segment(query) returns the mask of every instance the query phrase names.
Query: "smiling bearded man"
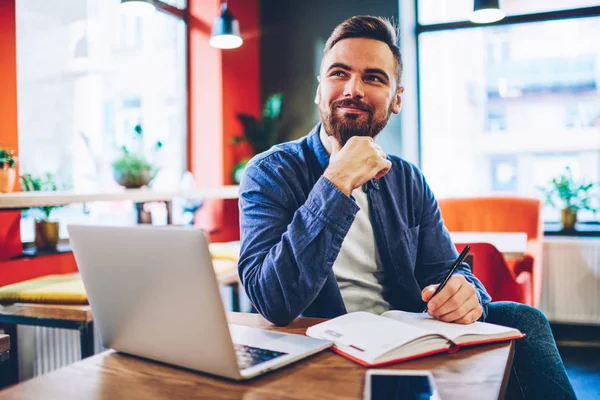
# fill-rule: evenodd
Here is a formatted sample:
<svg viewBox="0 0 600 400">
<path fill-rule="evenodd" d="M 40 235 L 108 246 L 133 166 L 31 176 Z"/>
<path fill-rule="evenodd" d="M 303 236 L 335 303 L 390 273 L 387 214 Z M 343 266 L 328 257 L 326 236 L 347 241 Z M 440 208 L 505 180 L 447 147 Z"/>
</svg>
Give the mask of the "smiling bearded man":
<svg viewBox="0 0 600 400">
<path fill-rule="evenodd" d="M 329 318 L 357 310 L 380 314 L 390 309 L 419 312 L 427 305 L 427 312 L 433 317 L 449 323 L 468 324 L 478 320 L 514 327 L 528 335 L 517 342 L 506 398 L 570 399 L 575 397 L 544 314 L 534 308 L 510 302 L 491 302 L 488 293 L 466 264 L 460 265 L 442 290 L 433 296 L 436 287 L 448 272 L 458 255 L 442 220 L 436 199 L 419 169 L 401 158 L 387 154 L 373 141 L 386 125 L 391 115 L 400 113 L 402 101 L 402 61 L 394 27 L 383 18 L 361 16 L 351 18 L 337 26 L 326 44 L 321 65 L 316 96 L 321 121 L 307 136 L 295 141 L 278 145 L 252 159 L 247 165 L 240 189 L 241 249 L 239 263 L 240 278 L 253 305 L 265 318 L 278 325 L 286 325 L 300 315 Z"/>
</svg>

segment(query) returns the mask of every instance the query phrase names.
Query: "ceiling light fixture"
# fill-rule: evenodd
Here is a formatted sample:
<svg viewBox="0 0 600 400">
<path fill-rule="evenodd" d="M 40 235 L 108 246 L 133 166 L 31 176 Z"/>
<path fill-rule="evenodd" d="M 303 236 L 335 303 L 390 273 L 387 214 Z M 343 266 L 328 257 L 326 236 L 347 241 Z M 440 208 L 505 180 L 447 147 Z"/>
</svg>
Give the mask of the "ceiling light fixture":
<svg viewBox="0 0 600 400">
<path fill-rule="evenodd" d="M 233 49 L 241 46 L 243 42 L 240 33 L 239 23 L 233 16 L 229 9 L 226 0 L 221 5 L 221 15 L 215 21 L 212 28 L 212 32 L 209 44 L 213 47 L 221 49 Z"/>
</svg>

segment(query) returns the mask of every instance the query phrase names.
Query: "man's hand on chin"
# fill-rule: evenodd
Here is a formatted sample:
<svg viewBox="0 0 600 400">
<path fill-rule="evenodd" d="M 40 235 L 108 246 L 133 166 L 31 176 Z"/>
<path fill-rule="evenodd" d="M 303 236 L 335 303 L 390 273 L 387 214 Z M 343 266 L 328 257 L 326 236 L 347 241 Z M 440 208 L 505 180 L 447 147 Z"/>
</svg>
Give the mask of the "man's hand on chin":
<svg viewBox="0 0 600 400">
<path fill-rule="evenodd" d="M 332 146 L 332 151 L 329 164 L 324 173 L 324 177 L 326 178 L 346 195 L 350 196 L 353 190 L 361 186 L 368 181 L 374 178 L 380 179 L 387 174 L 392 166 L 391 161 L 387 160 L 387 156 L 382 150 L 380 146 L 376 144 L 371 137 L 357 136 L 350 138 L 343 147 L 337 139 L 330 136 L 329 139 Z"/>
<path fill-rule="evenodd" d="M 463 324 L 470 324 L 478 320 L 483 315 L 483 310 L 476 293 L 475 287 L 471 284 L 461 274 L 455 274 L 450 279 L 442 291 L 432 298 L 432 296 L 438 285 L 431 285 L 423 289 L 422 294 L 422 300 L 429 303 L 427 305 L 427 310 L 430 315 L 442 321 Z"/>
</svg>

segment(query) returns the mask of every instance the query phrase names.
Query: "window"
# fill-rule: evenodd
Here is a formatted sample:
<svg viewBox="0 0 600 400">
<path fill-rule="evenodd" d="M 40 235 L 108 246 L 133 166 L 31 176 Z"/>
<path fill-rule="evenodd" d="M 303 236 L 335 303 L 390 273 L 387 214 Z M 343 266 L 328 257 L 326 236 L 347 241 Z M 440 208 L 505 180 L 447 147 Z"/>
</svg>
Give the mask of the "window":
<svg viewBox="0 0 600 400">
<path fill-rule="evenodd" d="M 506 130 L 505 111 L 501 109 L 493 110 L 488 111 L 485 129 L 488 132 L 493 132 L 504 131 Z"/>
<path fill-rule="evenodd" d="M 490 190 L 492 193 L 515 192 L 518 188 L 518 161 L 517 157 L 511 156 L 490 156 L 491 166 L 491 186 Z"/>
<path fill-rule="evenodd" d="M 469 20 L 470 15 L 473 10 L 473 0 L 418 0 L 418 22 L 421 24 L 433 24 Z M 598 6 L 598 0 L 500 0 L 500 6 L 507 16 L 537 13 L 559 10 L 564 10 L 588 7 Z"/>
<path fill-rule="evenodd" d="M 600 128 L 600 100 L 593 100 L 587 102 L 583 101 L 567 104 L 565 111 L 565 126 L 568 128 L 591 128 L 595 127 Z"/>
<path fill-rule="evenodd" d="M 591 182 L 600 182 L 600 47 L 588 39 L 600 33 L 600 16 L 590 16 L 585 18 L 546 20 L 533 19 L 529 22 L 499 25 L 419 26 L 417 38 L 419 49 L 421 167 L 437 196 L 480 196 L 511 193 L 525 196 L 543 198 L 538 187 L 547 185 L 549 179 L 570 166 L 576 176 Z M 468 12 L 458 12 L 463 1 L 418 0 L 420 22 L 447 22 L 458 19 L 468 19 Z M 569 0 L 548 2 L 544 0 L 514 1 L 506 0 L 500 3 L 508 14 L 547 11 L 550 3 L 558 9 L 574 6 L 591 6 L 591 2 Z M 543 212 L 548 221 L 559 221 L 559 212 L 548 207 Z M 443 21 L 437 6 L 456 11 L 450 19 Z M 598 220 L 591 212 L 580 212 L 580 221 Z M 458 186 L 456 177 L 467 177 Z"/>
<path fill-rule="evenodd" d="M 128 15 L 121 15 L 119 19 L 118 30 L 118 35 L 116 35 L 117 42 L 115 47 L 118 51 L 120 49 L 127 50 L 137 50 L 141 47 L 142 33 L 141 29 L 142 27 L 142 18 Z"/>
<path fill-rule="evenodd" d="M 119 189 L 112 176 L 111 164 L 124 144 L 132 146 L 135 141 L 134 127 L 139 123 L 143 129 L 143 142 L 140 147 L 145 153 L 157 140 L 163 144 L 154 161 L 161 168 L 154 185 L 166 189 L 176 189 L 186 168 L 186 82 L 185 21 L 162 11 L 143 18 L 124 16 L 119 11 L 119 0 L 82 0 L 66 2 L 23 1 L 16 2 L 17 29 L 18 111 L 21 172 L 39 175 L 49 172 L 55 174 L 60 185 L 74 190 L 99 192 Z M 133 223 L 135 219 L 132 203 L 94 203 L 85 210 L 93 218 L 121 221 L 127 214 Z M 81 204 L 55 210 L 54 218 L 72 222 L 84 217 Z M 33 222 L 27 217 L 22 220 L 22 241 L 33 241 Z M 66 237 L 65 224 L 61 224 L 61 236 Z M 184 0 L 170 3 L 186 5 Z"/>
</svg>

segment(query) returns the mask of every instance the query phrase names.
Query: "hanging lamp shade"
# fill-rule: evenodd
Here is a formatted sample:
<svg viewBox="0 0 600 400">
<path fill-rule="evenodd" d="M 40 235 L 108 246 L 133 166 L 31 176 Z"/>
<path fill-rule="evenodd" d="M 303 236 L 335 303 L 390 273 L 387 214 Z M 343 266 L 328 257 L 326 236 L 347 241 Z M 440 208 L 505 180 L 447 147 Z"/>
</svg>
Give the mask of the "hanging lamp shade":
<svg viewBox="0 0 600 400">
<path fill-rule="evenodd" d="M 474 0 L 474 10 L 471 16 L 470 20 L 475 23 L 490 23 L 498 21 L 505 17 L 505 13 L 500 9 L 499 0 Z"/>
<path fill-rule="evenodd" d="M 239 24 L 230 11 L 226 2 L 221 4 L 221 15 L 215 21 L 212 28 L 212 32 L 209 44 L 213 47 L 221 49 L 231 49 L 239 47 L 242 45 L 243 41 L 240 34 Z"/>
<path fill-rule="evenodd" d="M 156 9 L 153 0 L 121 0 L 120 8 L 121 12 L 128 15 L 137 16 L 146 16 L 152 14 Z"/>
</svg>

